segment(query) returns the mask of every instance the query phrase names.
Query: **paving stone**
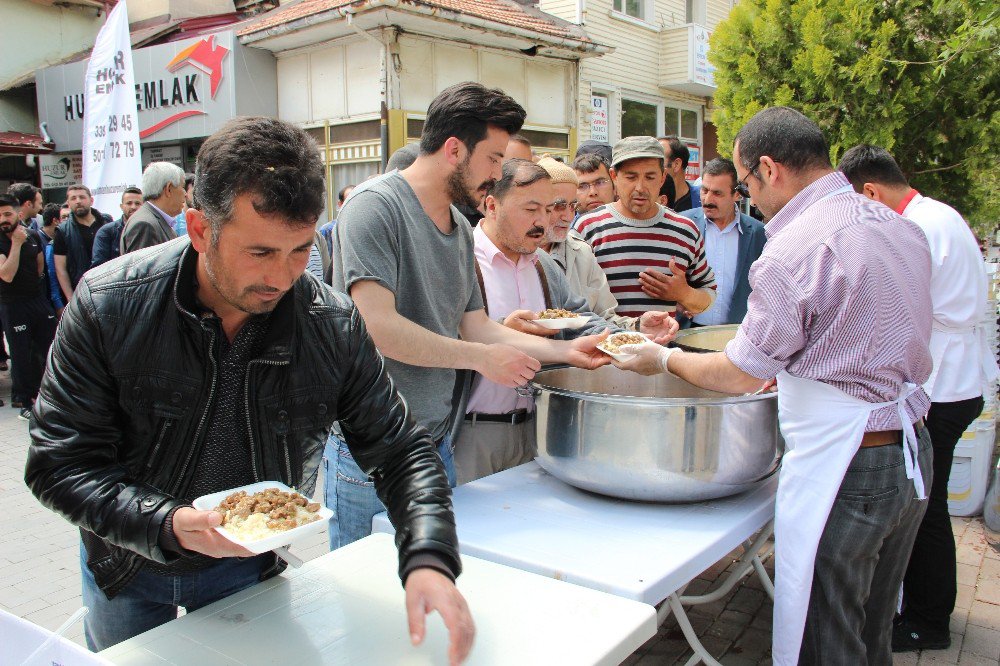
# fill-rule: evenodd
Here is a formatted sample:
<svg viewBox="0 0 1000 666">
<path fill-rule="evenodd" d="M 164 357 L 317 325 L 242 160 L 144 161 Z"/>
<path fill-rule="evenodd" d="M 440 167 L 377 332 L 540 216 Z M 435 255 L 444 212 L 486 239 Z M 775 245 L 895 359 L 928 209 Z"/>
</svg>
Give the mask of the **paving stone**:
<svg viewBox="0 0 1000 666">
<path fill-rule="evenodd" d="M 919 666 L 932 665 L 953 665 L 957 664 L 960 656 L 963 637 L 955 633 L 951 633 L 951 646 L 946 650 L 925 650 L 920 652 L 919 662 Z"/>
<path fill-rule="evenodd" d="M 956 608 L 951 615 L 950 624 L 950 629 L 952 633 L 956 633 L 960 635 L 964 635 L 967 622 L 968 622 L 969 612 L 967 609 Z"/>
<path fill-rule="evenodd" d="M 968 617 L 968 624 L 982 627 L 990 629 L 1000 630 L 1000 607 L 992 603 L 987 603 L 980 600 L 973 601 Z M 1000 599 L 993 598 L 999 603 Z"/>
<path fill-rule="evenodd" d="M 711 636 L 726 639 L 730 641 L 734 641 L 746 630 L 746 625 L 718 619 L 710 625 L 705 634 L 707 636 Z"/>
<path fill-rule="evenodd" d="M 963 644 L 962 654 L 968 653 L 975 656 L 993 659 L 995 664 L 1000 662 L 1000 631 L 986 628 L 972 624 L 971 620 L 967 626 Z"/>
<path fill-rule="evenodd" d="M 960 584 L 971 585 L 975 585 L 979 577 L 980 568 L 974 565 L 962 563 L 957 563 L 957 582 Z"/>
<path fill-rule="evenodd" d="M 893 653 L 893 666 L 917 666 L 919 661 L 919 652 L 909 652 L 905 653 Z"/>
<path fill-rule="evenodd" d="M 975 655 L 963 652 L 959 659 L 958 666 L 997 666 L 997 660 L 992 660 Z"/>
<path fill-rule="evenodd" d="M 956 608 L 965 609 L 970 609 L 974 600 L 976 592 L 976 588 L 972 586 L 959 584 L 957 587 Z"/>
<path fill-rule="evenodd" d="M 745 656 L 758 662 L 765 658 L 770 658 L 771 648 L 771 634 L 770 629 L 766 631 L 750 627 L 746 630 L 736 641 L 730 651 Z"/>
<path fill-rule="evenodd" d="M 762 591 L 745 587 L 741 587 L 727 605 L 727 609 L 739 611 L 749 614 L 755 614 L 761 607 L 767 595 Z"/>
</svg>

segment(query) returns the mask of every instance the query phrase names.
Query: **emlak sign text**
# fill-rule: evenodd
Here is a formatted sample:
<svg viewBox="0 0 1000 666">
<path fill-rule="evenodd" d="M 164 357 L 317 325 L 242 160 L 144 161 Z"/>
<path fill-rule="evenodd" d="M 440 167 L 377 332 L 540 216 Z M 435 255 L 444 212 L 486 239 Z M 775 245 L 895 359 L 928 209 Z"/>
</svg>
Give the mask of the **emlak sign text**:
<svg viewBox="0 0 1000 666">
<path fill-rule="evenodd" d="M 265 51 L 243 47 L 236 42 L 230 30 L 191 39 L 133 50 L 135 101 L 139 116 L 140 140 L 155 142 L 168 142 L 208 136 L 231 118 L 238 115 L 276 115 L 276 70 L 273 56 Z M 84 106 L 83 84 L 87 60 L 40 70 L 36 75 L 36 88 L 40 115 L 55 143 L 57 153 L 80 151 L 82 141 Z M 122 83 L 110 77 L 102 84 L 111 88 Z M 243 96 L 241 88 L 250 94 Z"/>
</svg>

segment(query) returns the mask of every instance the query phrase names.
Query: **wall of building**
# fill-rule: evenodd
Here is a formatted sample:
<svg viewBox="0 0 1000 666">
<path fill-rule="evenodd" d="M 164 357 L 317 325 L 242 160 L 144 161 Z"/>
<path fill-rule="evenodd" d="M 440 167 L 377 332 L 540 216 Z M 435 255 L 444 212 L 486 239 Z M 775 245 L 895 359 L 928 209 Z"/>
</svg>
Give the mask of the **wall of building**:
<svg viewBox="0 0 1000 666">
<path fill-rule="evenodd" d="M 35 108 L 35 99 L 34 90 L 26 85 L 0 93 L 0 131 L 15 131 L 30 134 L 38 134 L 39 130 Z"/>
</svg>

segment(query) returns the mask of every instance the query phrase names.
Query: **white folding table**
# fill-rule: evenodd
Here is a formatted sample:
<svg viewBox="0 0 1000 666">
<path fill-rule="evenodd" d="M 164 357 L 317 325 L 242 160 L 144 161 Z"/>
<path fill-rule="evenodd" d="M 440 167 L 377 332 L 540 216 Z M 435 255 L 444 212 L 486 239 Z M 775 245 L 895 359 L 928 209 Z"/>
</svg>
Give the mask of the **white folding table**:
<svg viewBox="0 0 1000 666">
<path fill-rule="evenodd" d="M 390 535 L 376 534 L 309 562 L 303 566 L 161 626 L 102 652 L 101 656 L 119 666 L 265 664 L 419 665 L 447 663 L 448 636 L 442 620 L 435 614 L 427 618 L 427 635 L 421 647 L 410 646 L 403 590 L 397 577 L 397 552 Z M 457 584 L 469 604 L 478 631 L 468 665 L 618 664 L 656 633 L 656 613 L 652 606 L 563 583 L 463 554 L 464 572 Z"/>
<path fill-rule="evenodd" d="M 693 504 L 644 503 L 611 498 L 583 491 L 557 480 L 533 462 L 455 488 L 453 499 L 461 553 L 630 599 L 661 606 L 661 622 L 672 612 L 695 654 L 689 664 L 702 661 L 713 666 L 718 664 L 699 642 L 683 607 L 711 602 L 726 594 L 742 578 L 754 570 L 773 599 L 773 586 L 761 562 L 763 548 L 773 532 L 774 501 L 777 484 L 775 476 L 741 495 Z M 695 597 L 681 596 L 688 583 L 742 544 L 745 552 L 729 577 L 711 592 Z M 385 513 L 373 519 L 374 532 L 393 532 Z"/>
</svg>

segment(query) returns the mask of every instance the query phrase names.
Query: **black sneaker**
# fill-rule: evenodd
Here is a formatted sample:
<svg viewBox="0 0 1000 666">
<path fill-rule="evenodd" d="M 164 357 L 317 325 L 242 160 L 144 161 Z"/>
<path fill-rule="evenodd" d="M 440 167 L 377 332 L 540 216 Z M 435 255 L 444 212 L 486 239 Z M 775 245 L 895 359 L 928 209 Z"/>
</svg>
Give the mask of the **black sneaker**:
<svg viewBox="0 0 1000 666">
<path fill-rule="evenodd" d="M 944 650 L 949 648 L 951 644 L 950 632 L 933 631 L 920 628 L 908 620 L 902 619 L 894 623 L 892 639 L 892 652 L 908 652 L 922 650 Z"/>
<path fill-rule="evenodd" d="M 18 414 L 18 418 L 26 421 L 30 420 L 31 414 L 32 413 L 30 408 L 22 408 Z"/>
</svg>

